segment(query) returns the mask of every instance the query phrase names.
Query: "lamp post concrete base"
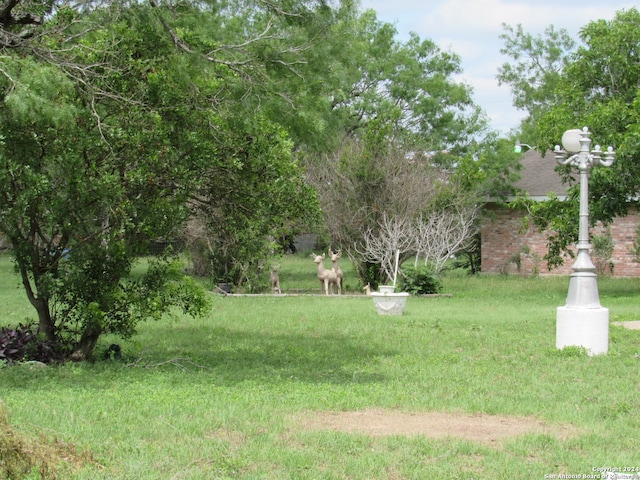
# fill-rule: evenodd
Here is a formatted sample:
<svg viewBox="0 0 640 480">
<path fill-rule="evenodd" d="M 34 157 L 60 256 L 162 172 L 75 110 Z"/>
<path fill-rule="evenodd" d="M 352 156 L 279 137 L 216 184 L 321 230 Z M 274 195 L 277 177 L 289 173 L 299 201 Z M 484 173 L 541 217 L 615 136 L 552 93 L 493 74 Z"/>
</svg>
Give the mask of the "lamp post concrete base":
<svg viewBox="0 0 640 480">
<path fill-rule="evenodd" d="M 584 347 L 590 356 L 604 354 L 608 353 L 609 323 L 609 310 L 603 307 L 595 308 L 586 308 L 563 306 L 557 308 L 556 339 L 556 348 L 561 349 L 568 346 L 573 346 Z"/>
</svg>

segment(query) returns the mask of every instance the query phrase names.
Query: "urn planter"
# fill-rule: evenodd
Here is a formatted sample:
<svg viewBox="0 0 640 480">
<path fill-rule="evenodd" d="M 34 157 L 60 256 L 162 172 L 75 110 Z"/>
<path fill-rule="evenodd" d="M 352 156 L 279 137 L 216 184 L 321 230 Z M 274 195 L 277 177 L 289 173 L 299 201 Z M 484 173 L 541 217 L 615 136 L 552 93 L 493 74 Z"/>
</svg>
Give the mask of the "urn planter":
<svg viewBox="0 0 640 480">
<path fill-rule="evenodd" d="M 410 294 L 407 292 L 402 292 L 394 293 L 394 286 L 380 286 L 378 292 L 372 292 L 371 294 L 376 311 L 380 315 L 402 315 L 406 304 L 406 301 Z"/>
</svg>

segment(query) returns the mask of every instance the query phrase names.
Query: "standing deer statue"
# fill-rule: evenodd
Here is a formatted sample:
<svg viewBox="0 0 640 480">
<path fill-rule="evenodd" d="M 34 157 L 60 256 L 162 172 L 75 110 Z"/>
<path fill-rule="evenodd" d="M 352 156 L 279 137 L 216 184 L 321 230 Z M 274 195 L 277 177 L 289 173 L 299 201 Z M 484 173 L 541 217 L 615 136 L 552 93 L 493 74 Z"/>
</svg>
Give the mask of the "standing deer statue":
<svg viewBox="0 0 640 480">
<path fill-rule="evenodd" d="M 278 272 L 279 268 L 279 265 L 273 265 L 271 271 L 270 276 L 270 280 L 272 291 L 272 293 L 277 294 L 282 294 L 279 281 L 279 276 Z"/>
<path fill-rule="evenodd" d="M 312 254 L 314 261 L 317 265 L 318 272 L 317 275 L 321 285 L 321 289 L 324 289 L 325 295 L 329 295 L 329 289 L 331 289 L 331 294 L 333 294 L 333 285 L 338 283 L 338 281 L 336 273 L 333 269 L 329 270 L 326 269 L 323 262 L 325 258 L 324 252 L 322 255 L 318 255 Z"/>
<path fill-rule="evenodd" d="M 338 264 L 338 261 L 341 257 L 341 250 L 339 250 L 335 253 L 331 250 L 329 250 L 329 254 L 331 258 L 333 269 L 336 273 L 337 279 L 338 294 L 340 295 L 342 290 L 343 282 L 343 273 Z"/>
</svg>

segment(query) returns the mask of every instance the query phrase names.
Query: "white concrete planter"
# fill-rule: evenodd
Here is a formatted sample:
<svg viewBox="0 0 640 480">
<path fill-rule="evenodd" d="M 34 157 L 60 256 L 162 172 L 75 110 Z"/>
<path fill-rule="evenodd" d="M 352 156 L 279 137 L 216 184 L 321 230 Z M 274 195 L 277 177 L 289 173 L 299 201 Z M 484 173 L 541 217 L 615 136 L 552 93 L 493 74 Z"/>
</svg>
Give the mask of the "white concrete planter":
<svg viewBox="0 0 640 480">
<path fill-rule="evenodd" d="M 374 305 L 379 315 L 402 315 L 406 304 L 406 301 L 410 294 L 406 292 L 393 293 L 393 289 L 391 292 L 372 292 L 371 295 L 372 296 Z"/>
</svg>

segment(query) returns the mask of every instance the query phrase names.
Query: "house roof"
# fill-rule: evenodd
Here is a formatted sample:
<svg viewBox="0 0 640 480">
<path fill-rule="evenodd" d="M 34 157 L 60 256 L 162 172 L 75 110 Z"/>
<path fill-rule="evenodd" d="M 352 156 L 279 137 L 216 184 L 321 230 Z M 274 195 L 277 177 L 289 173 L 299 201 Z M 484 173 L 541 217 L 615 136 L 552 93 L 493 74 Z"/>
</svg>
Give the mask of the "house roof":
<svg viewBox="0 0 640 480">
<path fill-rule="evenodd" d="M 557 165 L 552 152 L 548 152 L 543 156 L 538 150 L 530 149 L 523 156 L 521 162 L 520 179 L 513 185 L 520 191 L 527 194 L 531 199 L 541 201 L 548 199 L 549 193 L 553 192 L 560 198 L 566 197 L 567 193 L 567 186 L 562 183 L 560 175 L 554 170 Z"/>
</svg>

